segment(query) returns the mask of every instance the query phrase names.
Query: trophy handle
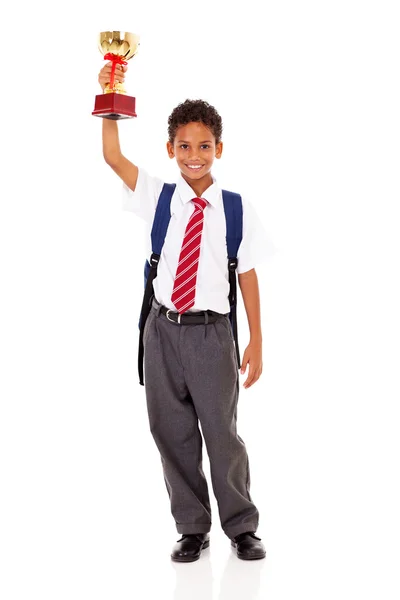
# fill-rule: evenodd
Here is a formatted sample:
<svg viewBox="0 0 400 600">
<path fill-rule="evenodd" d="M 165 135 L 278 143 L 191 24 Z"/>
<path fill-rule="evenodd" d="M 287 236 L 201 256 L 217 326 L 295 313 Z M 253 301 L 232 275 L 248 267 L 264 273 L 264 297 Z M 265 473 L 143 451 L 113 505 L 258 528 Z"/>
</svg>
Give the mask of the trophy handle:
<svg viewBox="0 0 400 600">
<path fill-rule="evenodd" d="M 129 63 L 121 56 L 117 55 L 113 53 L 108 53 L 104 55 L 104 60 L 108 60 L 112 61 L 111 77 L 110 78 L 109 90 L 112 92 L 116 92 L 115 85 L 115 72 L 117 64 L 126 65 Z M 124 89 L 122 88 L 119 93 L 126 93 Z M 105 92 L 108 93 L 110 92 Z"/>
</svg>

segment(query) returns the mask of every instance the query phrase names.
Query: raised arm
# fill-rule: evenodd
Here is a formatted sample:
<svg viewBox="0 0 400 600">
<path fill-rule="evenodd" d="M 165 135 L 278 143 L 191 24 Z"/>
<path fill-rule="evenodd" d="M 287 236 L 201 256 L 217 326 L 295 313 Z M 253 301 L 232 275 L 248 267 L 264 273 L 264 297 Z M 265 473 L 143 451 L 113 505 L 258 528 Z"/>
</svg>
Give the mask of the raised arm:
<svg viewBox="0 0 400 600">
<path fill-rule="evenodd" d="M 138 167 L 126 158 L 122 153 L 120 147 L 117 121 L 103 118 L 102 132 L 103 154 L 105 161 L 124 182 L 130 189 L 135 190 L 138 176 Z M 110 82 L 111 69 L 112 63 L 108 62 L 101 70 L 99 74 L 98 80 L 103 91 L 106 84 Z M 127 66 L 117 66 L 116 73 L 116 80 L 123 82 Z"/>
<path fill-rule="evenodd" d="M 120 149 L 117 121 L 111 120 L 104 118 L 103 121 L 103 155 L 106 162 L 125 183 L 130 189 L 134 191 L 136 186 L 138 175 L 138 167 L 126 158 L 122 153 Z"/>
</svg>

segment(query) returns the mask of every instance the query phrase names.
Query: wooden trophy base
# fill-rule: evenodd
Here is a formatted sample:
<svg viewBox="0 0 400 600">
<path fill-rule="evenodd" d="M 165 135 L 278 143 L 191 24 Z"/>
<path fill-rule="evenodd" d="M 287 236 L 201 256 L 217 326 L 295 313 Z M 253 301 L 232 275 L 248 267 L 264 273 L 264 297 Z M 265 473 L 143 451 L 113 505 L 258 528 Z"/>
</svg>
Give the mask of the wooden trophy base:
<svg viewBox="0 0 400 600">
<path fill-rule="evenodd" d="M 105 93 L 107 94 L 96 95 L 95 100 L 95 106 L 92 115 L 113 120 L 123 119 L 136 117 L 135 106 L 135 98 L 119 93 Z"/>
</svg>

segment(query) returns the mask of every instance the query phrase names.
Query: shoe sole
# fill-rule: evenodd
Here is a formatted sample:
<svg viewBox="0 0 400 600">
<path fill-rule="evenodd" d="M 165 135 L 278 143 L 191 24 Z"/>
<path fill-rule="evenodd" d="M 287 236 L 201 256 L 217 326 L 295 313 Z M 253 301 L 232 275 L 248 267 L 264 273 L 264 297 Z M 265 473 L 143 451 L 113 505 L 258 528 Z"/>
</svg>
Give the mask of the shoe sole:
<svg viewBox="0 0 400 600">
<path fill-rule="evenodd" d="M 257 556 L 243 556 L 238 554 L 236 548 L 236 544 L 232 542 L 231 541 L 231 545 L 234 550 L 236 550 L 236 555 L 239 559 L 244 560 L 255 560 L 262 559 L 266 557 L 266 551 L 263 555 Z"/>
<path fill-rule="evenodd" d="M 185 556 L 179 557 L 173 557 L 171 554 L 171 559 L 176 562 L 193 562 L 199 560 L 202 550 L 203 550 L 209 547 L 210 543 L 209 539 L 202 545 L 199 556 L 193 557 L 188 556 L 190 557 Z"/>
</svg>

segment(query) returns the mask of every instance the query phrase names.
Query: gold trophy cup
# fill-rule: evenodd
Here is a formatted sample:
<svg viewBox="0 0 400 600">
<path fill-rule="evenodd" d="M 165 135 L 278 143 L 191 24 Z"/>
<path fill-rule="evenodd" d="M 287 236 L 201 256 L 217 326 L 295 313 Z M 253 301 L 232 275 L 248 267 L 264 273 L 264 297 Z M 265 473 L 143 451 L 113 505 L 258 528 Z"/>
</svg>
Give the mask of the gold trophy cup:
<svg viewBox="0 0 400 600">
<path fill-rule="evenodd" d="M 135 56 L 140 45 L 139 36 L 128 32 L 115 31 L 109 32 L 100 32 L 98 39 L 98 47 L 105 60 L 113 61 L 110 83 L 106 85 L 103 94 L 97 95 L 95 99 L 95 106 L 92 115 L 113 120 L 136 117 L 135 107 L 136 99 L 127 95 L 122 83 L 115 81 L 115 71 L 117 64 L 121 64 L 126 65 L 128 60 Z"/>
</svg>

